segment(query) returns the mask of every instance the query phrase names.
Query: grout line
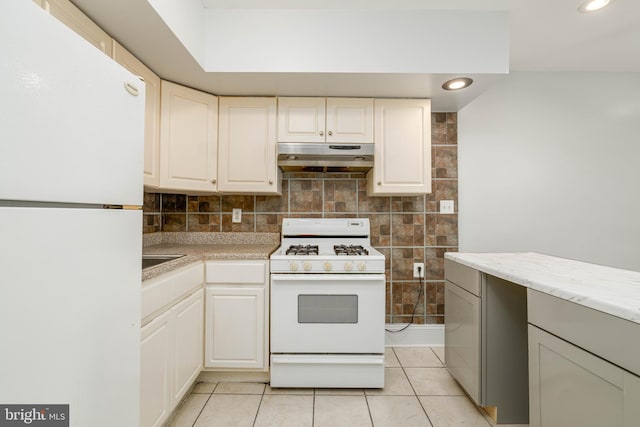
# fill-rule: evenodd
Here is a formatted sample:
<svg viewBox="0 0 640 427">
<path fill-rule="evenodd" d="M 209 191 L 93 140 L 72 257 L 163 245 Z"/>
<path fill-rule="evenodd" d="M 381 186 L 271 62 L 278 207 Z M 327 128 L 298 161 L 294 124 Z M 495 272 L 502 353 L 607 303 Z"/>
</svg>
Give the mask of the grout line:
<svg viewBox="0 0 640 427">
<path fill-rule="evenodd" d="M 322 198 L 321 196 L 322 210 L 322 218 L 325 218 L 325 180 L 324 178 L 320 180 L 322 184 L 321 187 L 321 192 Z M 312 204 L 313 202 L 313 193 L 312 195 Z M 313 186 L 312 189 L 313 191 Z"/>
<path fill-rule="evenodd" d="M 265 394 L 266 386 L 263 390 L 258 407 L 256 411 L 252 425 L 253 427 L 256 424 L 259 411 L 261 407 Z"/>
<path fill-rule="evenodd" d="M 371 426 L 374 426 L 373 415 L 372 417 L 371 410 L 369 405 L 368 398 L 369 396 L 367 395 L 366 390 L 363 390 L 363 392 L 367 409 L 371 423 Z"/>
<path fill-rule="evenodd" d="M 314 427 L 315 423 L 315 413 L 316 395 L 316 390 L 314 387 L 313 391 L 312 400 L 312 427 Z"/>
<path fill-rule="evenodd" d="M 414 396 L 417 400 L 424 413 L 427 418 L 428 421 L 431 426 L 435 426 L 434 425 L 422 402 L 418 396 L 416 391 L 406 372 L 405 367 L 400 360 L 400 359 L 395 352 L 395 348 L 391 346 L 391 348 L 394 353 L 407 380 L 414 393 Z"/>
<path fill-rule="evenodd" d="M 198 414 L 195 419 L 192 426 L 196 424 L 198 419 L 201 415 L 204 410 L 204 409 L 208 404 L 210 400 L 211 400 L 213 396 L 213 392 L 212 392 L 207 399 L 205 403 L 198 413 Z M 181 403 L 184 404 L 184 403 L 185 402 Z M 217 385 L 216 386 L 217 388 Z"/>
</svg>

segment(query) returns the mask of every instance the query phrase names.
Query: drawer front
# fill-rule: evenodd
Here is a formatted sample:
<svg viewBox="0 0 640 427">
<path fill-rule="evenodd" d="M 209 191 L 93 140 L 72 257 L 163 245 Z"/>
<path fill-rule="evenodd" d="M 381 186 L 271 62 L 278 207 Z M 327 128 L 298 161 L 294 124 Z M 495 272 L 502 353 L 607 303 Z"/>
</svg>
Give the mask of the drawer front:
<svg viewBox="0 0 640 427">
<path fill-rule="evenodd" d="M 266 284 L 267 275 L 267 266 L 266 261 L 254 262 L 249 262 L 244 261 L 240 262 L 206 262 L 206 268 L 205 279 L 207 284 L 231 284 L 235 283 L 240 284 Z"/>
<path fill-rule="evenodd" d="M 479 271 L 454 261 L 447 259 L 444 260 L 445 270 L 445 279 L 459 286 L 469 292 L 477 296 L 481 296 L 481 274 Z"/>
<path fill-rule="evenodd" d="M 640 324 L 623 319 L 556 297 L 529 288 L 527 292 L 528 306 L 528 322 L 609 361 L 640 376 Z"/>
<path fill-rule="evenodd" d="M 142 287 L 141 304 L 141 318 L 143 319 L 163 307 L 177 300 L 203 284 L 203 264 L 200 262 L 195 264 L 144 282 Z"/>
</svg>

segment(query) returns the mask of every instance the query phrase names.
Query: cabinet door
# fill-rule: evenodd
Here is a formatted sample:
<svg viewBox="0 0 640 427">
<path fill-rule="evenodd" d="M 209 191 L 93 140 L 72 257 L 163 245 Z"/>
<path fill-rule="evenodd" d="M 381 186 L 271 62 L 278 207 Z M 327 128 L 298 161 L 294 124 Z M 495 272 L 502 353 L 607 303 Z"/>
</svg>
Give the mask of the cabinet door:
<svg viewBox="0 0 640 427">
<path fill-rule="evenodd" d="M 480 405 L 481 369 L 481 345 L 480 341 L 481 323 L 481 299 L 448 281 L 445 281 L 445 364 L 451 374 L 462 386 L 476 403 Z"/>
<path fill-rule="evenodd" d="M 42 7 L 72 30 L 110 57 L 112 54 L 112 38 L 68 0 L 42 0 Z"/>
<path fill-rule="evenodd" d="M 113 45 L 113 59 L 129 71 L 139 77 L 145 84 L 145 124 L 144 157 L 144 185 L 149 187 L 156 188 L 159 186 L 159 133 L 160 108 L 160 78 L 134 56 L 118 43 L 114 40 Z"/>
<path fill-rule="evenodd" d="M 217 136 L 218 100 L 215 96 L 162 80 L 161 85 L 160 177 L 160 189 L 200 192 L 216 192 Z"/>
<path fill-rule="evenodd" d="M 276 124 L 276 98 L 257 98 L 221 97 L 219 101 L 219 141 L 218 164 L 218 190 L 222 192 L 241 193 L 257 193 L 280 194 L 280 188 L 279 170 L 277 165 Z"/>
<path fill-rule="evenodd" d="M 326 141 L 329 143 L 373 143 L 373 106 L 374 104 L 373 99 L 363 98 L 327 98 L 326 103 Z"/>
<path fill-rule="evenodd" d="M 530 427 L 625 427 L 638 426 L 639 419 L 638 402 L 640 402 L 640 379 L 624 370 L 536 327 L 529 324 Z"/>
<path fill-rule="evenodd" d="M 430 101 L 415 99 L 376 99 L 374 108 L 375 114 L 375 147 L 374 166 L 367 174 L 369 195 L 375 196 L 413 194 L 422 194 L 431 192 L 431 142 L 430 119 Z"/>
<path fill-rule="evenodd" d="M 304 142 L 321 143 L 325 142 L 325 98 L 289 97 L 280 97 L 278 100 L 278 142 Z"/>
<path fill-rule="evenodd" d="M 266 330 L 264 317 L 265 293 L 264 288 L 242 287 L 225 287 L 207 286 L 205 340 L 205 366 L 221 368 L 244 368 L 261 369 L 265 368 L 265 343 L 264 339 Z"/>
<path fill-rule="evenodd" d="M 204 290 L 200 290 L 175 306 L 172 310 L 172 314 L 174 325 L 174 365 L 172 371 L 173 376 L 172 383 L 171 407 L 177 406 L 196 379 L 203 366 Z"/>
<path fill-rule="evenodd" d="M 172 355 L 172 335 L 170 317 L 170 311 L 159 316 L 141 329 L 141 386 L 140 390 L 141 404 L 141 416 L 140 427 L 161 426 L 168 416 L 171 410 L 170 401 L 170 375 Z"/>
</svg>

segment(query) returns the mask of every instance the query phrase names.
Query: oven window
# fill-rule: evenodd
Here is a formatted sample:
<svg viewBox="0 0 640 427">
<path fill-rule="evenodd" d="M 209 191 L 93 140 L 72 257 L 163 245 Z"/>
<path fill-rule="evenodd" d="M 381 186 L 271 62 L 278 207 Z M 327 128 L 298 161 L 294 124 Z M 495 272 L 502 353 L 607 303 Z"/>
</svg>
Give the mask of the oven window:
<svg viewBox="0 0 640 427">
<path fill-rule="evenodd" d="M 306 294 L 304 295 L 298 295 L 298 323 L 303 324 L 313 323 L 314 324 L 356 324 L 358 320 L 358 295 L 314 295 Z"/>
</svg>

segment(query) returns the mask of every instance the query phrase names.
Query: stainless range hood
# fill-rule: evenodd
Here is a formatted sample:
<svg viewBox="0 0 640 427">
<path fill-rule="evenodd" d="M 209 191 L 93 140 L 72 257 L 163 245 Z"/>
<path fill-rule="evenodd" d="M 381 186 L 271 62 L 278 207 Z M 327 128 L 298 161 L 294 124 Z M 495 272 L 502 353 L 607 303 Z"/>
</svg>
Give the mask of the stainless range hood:
<svg viewBox="0 0 640 427">
<path fill-rule="evenodd" d="M 298 172 L 366 172 L 373 166 L 374 144 L 370 143 L 360 144 L 303 143 L 278 143 L 278 165 L 283 171 Z"/>
</svg>

